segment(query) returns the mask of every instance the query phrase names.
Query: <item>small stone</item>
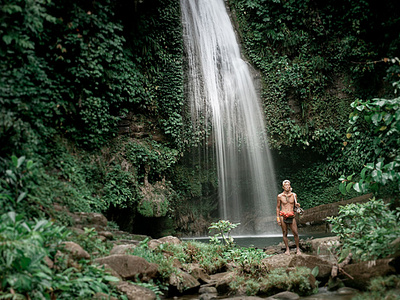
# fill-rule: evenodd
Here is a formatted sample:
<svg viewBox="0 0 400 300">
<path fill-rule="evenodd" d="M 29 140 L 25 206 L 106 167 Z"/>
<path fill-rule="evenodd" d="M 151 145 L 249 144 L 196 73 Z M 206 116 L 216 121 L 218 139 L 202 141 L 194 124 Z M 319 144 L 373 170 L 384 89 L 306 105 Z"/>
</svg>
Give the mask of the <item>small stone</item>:
<svg viewBox="0 0 400 300">
<path fill-rule="evenodd" d="M 337 293 L 340 295 L 349 295 L 354 294 L 358 292 L 358 290 L 353 288 L 347 287 L 342 287 L 337 290 Z"/>
<path fill-rule="evenodd" d="M 200 287 L 199 292 L 200 294 L 211 293 L 217 293 L 217 289 L 214 287 L 209 287 L 205 286 L 207 287 Z"/>
</svg>

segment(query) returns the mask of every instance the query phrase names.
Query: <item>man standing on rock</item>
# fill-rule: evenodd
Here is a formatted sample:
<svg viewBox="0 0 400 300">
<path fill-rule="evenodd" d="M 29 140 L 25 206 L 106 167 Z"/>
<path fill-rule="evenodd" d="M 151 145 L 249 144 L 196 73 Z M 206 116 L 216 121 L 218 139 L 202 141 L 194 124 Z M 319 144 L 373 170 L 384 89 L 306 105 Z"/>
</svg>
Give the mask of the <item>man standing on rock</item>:
<svg viewBox="0 0 400 300">
<path fill-rule="evenodd" d="M 283 190 L 284 191 L 277 196 L 277 205 L 276 209 L 278 226 L 281 226 L 283 234 L 283 239 L 286 249 L 285 254 L 290 256 L 290 252 L 288 244 L 288 236 L 287 238 L 288 230 L 289 226 L 293 234 L 296 246 L 296 254 L 301 254 L 299 246 L 299 237 L 295 218 L 294 209 L 295 206 L 300 207 L 300 205 L 297 201 L 297 196 L 292 190 L 289 180 L 284 180 L 282 184 Z"/>
</svg>

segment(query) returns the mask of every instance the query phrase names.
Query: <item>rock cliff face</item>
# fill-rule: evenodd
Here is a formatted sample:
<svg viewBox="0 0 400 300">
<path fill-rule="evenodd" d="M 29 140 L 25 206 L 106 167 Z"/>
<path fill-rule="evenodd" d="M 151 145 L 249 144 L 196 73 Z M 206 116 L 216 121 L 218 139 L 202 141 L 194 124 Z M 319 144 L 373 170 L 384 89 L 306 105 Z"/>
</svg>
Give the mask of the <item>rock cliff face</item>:
<svg viewBox="0 0 400 300">
<path fill-rule="evenodd" d="M 129 136 L 133 138 L 139 139 L 149 137 L 158 142 L 162 142 L 166 140 L 165 136 L 162 134 L 161 130 L 153 124 L 157 124 L 157 121 L 145 117 L 140 115 L 136 115 L 132 112 L 130 112 L 122 118 L 118 125 L 118 129 L 120 134 Z"/>
</svg>

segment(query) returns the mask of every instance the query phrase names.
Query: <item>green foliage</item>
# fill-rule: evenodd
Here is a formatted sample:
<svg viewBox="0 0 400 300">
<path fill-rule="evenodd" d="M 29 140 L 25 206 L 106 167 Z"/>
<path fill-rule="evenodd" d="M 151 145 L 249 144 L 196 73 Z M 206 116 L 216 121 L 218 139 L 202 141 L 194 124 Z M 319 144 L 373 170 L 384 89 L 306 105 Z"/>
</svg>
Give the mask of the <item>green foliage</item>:
<svg viewBox="0 0 400 300">
<path fill-rule="evenodd" d="M 246 276 L 236 276 L 237 280 L 231 281 L 230 288 L 234 291 L 245 291 L 248 296 L 260 294 L 270 296 L 283 291 L 289 291 L 297 293 L 300 295 L 304 296 L 312 294 L 314 291 L 310 283 L 309 278 L 311 271 L 307 268 L 301 267 L 288 272 L 283 269 L 279 268 L 263 274 L 263 276 L 255 275 L 251 274 Z"/>
<path fill-rule="evenodd" d="M 237 267 L 236 271 L 240 274 L 251 274 L 254 278 L 260 277 L 269 272 L 268 265 L 263 262 L 263 258 L 264 259 L 268 257 L 262 249 L 248 248 L 235 248 L 231 249 L 228 249 L 224 254 L 225 259 L 228 261 L 233 261 Z"/>
<path fill-rule="evenodd" d="M 153 280 L 148 281 L 150 282 L 135 282 L 134 284 L 148 289 L 152 291 L 156 294 L 157 300 L 161 299 L 161 296 L 163 296 L 163 292 L 161 291 L 159 286 L 153 282 Z"/>
<path fill-rule="evenodd" d="M 354 174 L 349 176 L 340 178 L 341 182 L 339 189 L 344 194 L 353 188 L 358 192 L 363 193 L 370 191 L 377 193 L 380 187 L 386 185 L 390 182 L 394 182 L 400 191 L 400 133 L 400 98 L 388 99 L 375 98 L 370 101 L 363 101 L 359 100 L 352 103 L 352 107 L 356 109 L 350 116 L 350 122 L 353 126 L 347 136 L 351 140 L 348 142 L 353 142 L 358 146 L 360 143 L 360 139 L 365 139 L 365 132 L 367 132 L 368 139 L 371 143 L 368 148 L 371 153 L 364 168 L 361 170 L 360 174 L 355 177 L 356 181 L 353 181 Z"/>
<path fill-rule="evenodd" d="M 231 230 L 232 230 L 237 227 L 241 223 L 235 223 L 237 224 L 232 223 L 228 220 L 220 220 L 217 222 L 213 222 L 209 227 L 209 232 L 216 231 L 218 232 L 213 235 L 215 236 L 210 237 L 210 242 L 216 244 L 220 243 L 220 238 L 221 238 L 225 246 L 230 247 L 234 246 L 234 240 L 232 236 L 231 235 Z"/>
<path fill-rule="evenodd" d="M 179 157 L 179 153 L 177 150 L 147 138 L 146 140 L 136 141 L 130 141 L 125 144 L 124 154 L 127 158 L 128 162 L 137 168 L 137 179 L 143 182 L 146 175 L 147 175 L 149 182 L 155 182 L 170 172 L 172 168 L 177 162 Z"/>
<path fill-rule="evenodd" d="M 7 169 L 1 174 L 0 185 L 0 208 L 2 213 L 9 211 L 22 211 L 26 210 L 27 214 L 31 211 L 28 198 L 27 196 L 30 190 L 34 189 L 34 176 L 32 170 L 34 165 L 32 160 L 26 161 L 25 155 L 20 157 L 12 156 L 10 162 L 5 164 Z"/>
<path fill-rule="evenodd" d="M 111 136 L 115 136 L 117 123 L 128 107 L 144 102 L 147 94 L 142 84 L 144 79 L 134 62 L 132 55 L 123 48 L 126 43 L 121 22 L 114 17 L 115 4 L 107 0 L 97 2 L 64 3 L 58 2 L 53 9 L 54 14 L 60 16 L 59 21 L 53 29 L 58 33 L 63 32 L 63 34 L 56 34 L 56 38 L 52 40 L 53 46 L 51 50 L 52 59 L 56 72 L 63 74 L 58 83 L 62 86 L 62 97 L 68 101 L 61 101 L 57 107 L 62 117 L 57 124 L 62 129 L 83 145 L 90 148 L 104 144 Z"/>
<path fill-rule="evenodd" d="M 141 26 L 149 26 L 148 33 L 134 39 L 140 49 L 154 45 L 156 50 L 154 55 L 145 55 L 151 53 L 136 53 L 137 47 L 127 44 L 122 20 L 116 14 L 120 8 L 118 4 L 108 0 L 71 2 L 25 1 L 8 1 L 2 7 L 0 31 L 2 35 L 0 57 L 5 63 L 1 65 L 2 79 L 0 83 L 2 115 L 0 134 L 6 145 L 2 150 L 4 154 L 9 154 L 16 147 L 20 148 L 29 143 L 29 151 L 42 150 L 41 142 L 56 133 L 64 135 L 78 142 L 81 146 L 92 149 L 104 145 L 111 138 L 116 136 L 118 120 L 130 110 L 157 116 L 166 133 L 183 145 L 179 135 L 183 124 L 181 113 L 183 102 L 183 90 L 182 45 L 179 6 L 175 1 L 160 1 L 147 19 L 140 20 Z M 147 66 L 151 65 L 149 77 Z M 147 61 L 148 65 L 143 62 L 144 57 Z"/>
<path fill-rule="evenodd" d="M 248 57 L 262 73 L 264 83 L 263 96 L 272 146 L 277 147 L 297 145 L 307 147 L 313 145 L 320 151 L 324 144 L 313 139 L 318 133 L 330 128 L 343 129 L 345 124 L 337 120 L 344 120 L 349 111 L 348 104 L 354 93 L 361 93 L 364 86 L 360 88 L 364 80 L 374 68 L 373 63 L 349 64 L 345 62 L 349 60 L 360 62 L 374 60 L 377 53 L 373 51 L 374 47 L 369 38 L 368 27 L 359 24 L 379 24 L 380 15 L 363 1 L 350 2 L 345 0 L 340 6 L 328 2 L 316 5 L 312 2 L 284 1 L 266 1 L 229 0 L 230 5 L 234 10 L 240 26 L 240 31 Z M 334 90 L 338 79 L 329 74 L 339 74 L 345 84 L 342 95 Z M 386 38 L 391 39 L 399 39 L 391 30 Z M 384 51 L 393 51 L 383 46 L 380 50 L 387 55 Z M 393 14 L 387 17 L 397 21 L 397 17 Z M 382 72 L 375 75 L 383 77 Z M 394 2 L 386 5 L 396 5 Z"/>
<path fill-rule="evenodd" d="M 178 268 L 174 267 L 174 257 L 170 256 L 166 258 L 161 251 L 155 251 L 151 250 L 148 246 L 148 239 L 143 240 L 139 246 L 134 248 L 130 250 L 130 254 L 144 258 L 148 262 L 158 264 L 159 282 L 159 286 L 163 286 L 166 282 L 167 284 L 171 275 L 179 272 Z"/>
<path fill-rule="evenodd" d="M 389 246 L 400 234 L 399 226 L 400 218 L 400 209 L 393 211 L 389 209 L 388 205 L 381 200 L 376 200 L 374 198 L 363 204 L 356 203 L 340 207 L 338 216 L 329 218 L 329 221 L 332 225 L 332 232 L 339 236 L 342 243 L 342 247 L 341 252 L 346 251 L 351 251 L 356 259 L 367 260 L 382 258 L 392 253 L 395 250 Z"/>
<path fill-rule="evenodd" d="M 176 146 L 181 149 L 191 142 L 190 137 L 191 137 L 190 130 L 183 131 L 184 122 L 182 113 L 184 106 L 183 90 L 184 85 L 183 78 L 183 50 L 182 29 L 180 15 L 180 5 L 178 0 L 160 0 L 155 3 L 149 3 L 138 17 L 138 31 L 134 32 L 132 49 L 133 49 L 135 57 L 138 62 L 142 73 L 148 81 L 148 91 L 150 95 L 151 102 L 146 104 L 146 108 L 157 117 L 157 124 Z"/>
<path fill-rule="evenodd" d="M 296 182 L 312 183 L 313 187 L 303 186 L 296 188 L 297 193 L 303 197 L 307 208 L 336 201 L 343 197 L 334 190 L 335 180 L 343 174 L 359 173 L 375 150 L 371 146 L 373 138 L 367 134 L 358 136 L 359 143 L 352 145 L 347 139 L 343 139 L 347 128 L 347 119 L 352 110 L 350 104 L 357 98 L 370 99 L 378 94 L 387 96 L 393 94 L 390 85 L 398 80 L 399 65 L 396 57 L 399 40 L 397 32 L 392 25 L 398 23 L 398 17 L 393 11 L 389 14 L 385 13 L 392 9 L 399 9 L 399 3 L 395 1 L 388 1 L 380 5 L 363 1 L 341 1 L 339 5 L 330 1 L 318 4 L 311 1 L 293 1 L 231 0 L 228 3 L 239 26 L 239 34 L 247 57 L 261 73 L 262 81 L 262 97 L 271 147 L 277 149 L 280 157 L 286 161 L 282 165 L 291 165 L 286 169 L 280 166 L 279 177 L 286 178 L 300 178 Z M 344 198 L 357 194 L 353 192 Z M 383 57 L 395 57 L 390 59 Z"/>
<path fill-rule="evenodd" d="M 69 237 L 69 241 L 70 240 L 78 244 L 89 253 L 91 253 L 91 256 L 94 257 L 98 256 L 101 257 L 108 255 L 113 246 L 108 242 L 103 242 L 99 237 L 95 228 L 84 228 L 84 233 L 78 233 L 73 231 Z"/>
<path fill-rule="evenodd" d="M 310 285 L 309 280 L 309 276 L 311 272 L 308 268 L 300 267 L 302 268 L 297 268 L 293 271 L 288 273 L 281 269 L 275 269 L 266 277 L 261 280 L 261 286 L 260 291 L 268 295 L 272 295 L 278 292 L 289 290 L 297 293 L 301 295 L 308 295 L 313 293 L 312 287 Z"/>
<path fill-rule="evenodd" d="M 0 277 L 3 291 L 9 292 L 13 290 L 20 295 L 28 293 L 37 298 L 44 298 L 49 296 L 52 278 L 52 272 L 46 264 L 44 260 L 45 256 L 53 256 L 57 245 L 57 239 L 65 238 L 66 234 L 63 227 L 56 226 L 46 220 L 37 220 L 34 222 L 27 222 L 22 215 L 19 215 L 12 211 L 8 213 L 1 215 L 0 232 L 1 239 L 0 248 L 0 263 L 2 271 Z"/>
<path fill-rule="evenodd" d="M 22 215 L 12 211 L 0 216 L 0 254 L 0 267 L 2 271 L 0 275 L 0 280 L 2 288 L 0 295 L 5 296 L 14 293 L 15 297 L 39 299 L 48 299 L 52 298 L 63 299 L 83 299 L 92 297 L 97 291 L 112 295 L 118 295 L 108 283 L 119 279 L 108 275 L 102 269 L 89 265 L 82 266 L 81 270 L 66 267 L 61 264 L 56 268 L 51 268 L 47 265 L 45 257 L 53 259 L 61 242 L 70 234 L 64 227 L 56 225 L 45 219 L 29 221 Z"/>
<path fill-rule="evenodd" d="M 224 255 L 224 247 L 220 245 L 209 244 L 198 242 L 191 241 L 184 243 L 184 251 L 188 258 L 186 261 L 188 263 L 198 263 L 200 267 L 204 268 L 208 273 L 216 273 L 224 269 L 227 261 Z"/>
<path fill-rule="evenodd" d="M 391 299 L 396 300 L 400 299 L 400 295 L 398 294 L 398 290 L 400 287 L 400 275 L 391 275 L 386 277 L 378 277 L 371 279 L 369 284 L 368 291 L 359 294 L 351 299 L 358 300 L 368 299 L 373 300 L 379 300 L 383 297 L 386 299 Z"/>
</svg>

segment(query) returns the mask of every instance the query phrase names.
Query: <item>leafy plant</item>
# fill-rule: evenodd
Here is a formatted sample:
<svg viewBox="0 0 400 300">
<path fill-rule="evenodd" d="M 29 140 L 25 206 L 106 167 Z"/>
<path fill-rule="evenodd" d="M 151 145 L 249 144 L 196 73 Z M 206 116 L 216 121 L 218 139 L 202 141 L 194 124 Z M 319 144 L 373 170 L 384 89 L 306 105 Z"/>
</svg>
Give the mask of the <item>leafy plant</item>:
<svg viewBox="0 0 400 300">
<path fill-rule="evenodd" d="M 237 227 L 241 223 L 235 223 L 237 224 L 232 223 L 228 220 L 220 220 L 217 222 L 212 223 L 209 227 L 209 232 L 211 232 L 214 230 L 218 232 L 213 235 L 215 236 L 210 237 L 210 242 L 216 244 L 220 243 L 219 237 L 220 239 L 221 237 L 223 242 L 226 246 L 230 247 L 234 245 L 234 240 L 232 236 L 231 235 L 231 230 L 232 230 Z"/>
<path fill-rule="evenodd" d="M 384 277 L 378 277 L 371 279 L 368 288 L 367 292 L 360 293 L 352 298 L 355 300 L 361 300 L 365 299 L 376 300 L 380 300 L 383 296 L 387 299 L 392 299 L 396 300 L 400 299 L 398 292 L 400 285 L 400 275 L 391 275 Z"/>
<path fill-rule="evenodd" d="M 400 208 L 393 211 L 389 209 L 388 205 L 381 200 L 376 200 L 374 198 L 363 204 L 355 203 L 340 207 L 338 216 L 327 219 L 332 225 L 332 232 L 338 235 L 342 243 L 342 247 L 340 252 L 347 251 L 351 251 L 356 259 L 365 260 L 376 259 L 384 257 L 392 253 L 395 250 L 389 246 L 400 234 L 399 224 L 400 220 Z"/>
<path fill-rule="evenodd" d="M 2 271 L 0 277 L 2 289 L 5 293 L 10 293 L 13 291 L 20 296 L 30 295 L 37 298 L 49 298 L 51 292 L 53 271 L 46 265 L 45 256 L 50 257 L 55 254 L 57 243 L 62 239 L 66 237 L 68 233 L 63 227 L 57 226 L 46 220 L 37 220 L 34 222 L 30 222 L 25 219 L 23 215 L 11 211 L 1 216 L 0 233 L 1 240 L 0 247 L 0 264 Z"/>
<path fill-rule="evenodd" d="M 263 259 L 267 258 L 270 255 L 266 255 L 262 249 L 248 248 L 235 248 L 227 250 L 224 254 L 224 258 L 228 261 L 234 262 L 237 267 L 237 273 L 250 274 L 254 277 L 261 277 L 265 274 L 269 272 L 268 265 L 263 262 Z"/>
<path fill-rule="evenodd" d="M 0 216 L 0 267 L 2 271 L 0 275 L 1 288 L 0 296 L 42 299 L 69 299 L 73 298 L 80 299 L 89 298 L 98 292 L 120 296 L 109 283 L 119 280 L 109 275 L 104 270 L 81 261 L 79 269 L 69 267 L 65 264 L 58 264 L 56 268 L 50 268 L 49 263 L 55 256 L 61 242 L 67 239 L 71 233 L 64 227 L 56 225 L 52 222 L 44 219 L 31 221 L 25 219 L 25 216 L 11 211 Z"/>
<path fill-rule="evenodd" d="M 361 131 L 367 130 L 372 136 L 370 148 L 372 149 L 374 154 L 357 176 L 352 175 L 340 177 L 341 183 L 339 186 L 340 191 L 345 194 L 352 188 L 361 193 L 365 193 L 369 191 L 378 192 L 380 187 L 392 182 L 396 184 L 400 191 L 400 102 L 400 98 L 387 99 L 376 98 L 370 101 L 363 101 L 359 100 L 352 103 L 352 107 L 356 109 L 350 116 L 350 122 L 353 126 L 351 131 L 346 135 L 350 139 L 354 137 L 361 136 Z"/>
</svg>

